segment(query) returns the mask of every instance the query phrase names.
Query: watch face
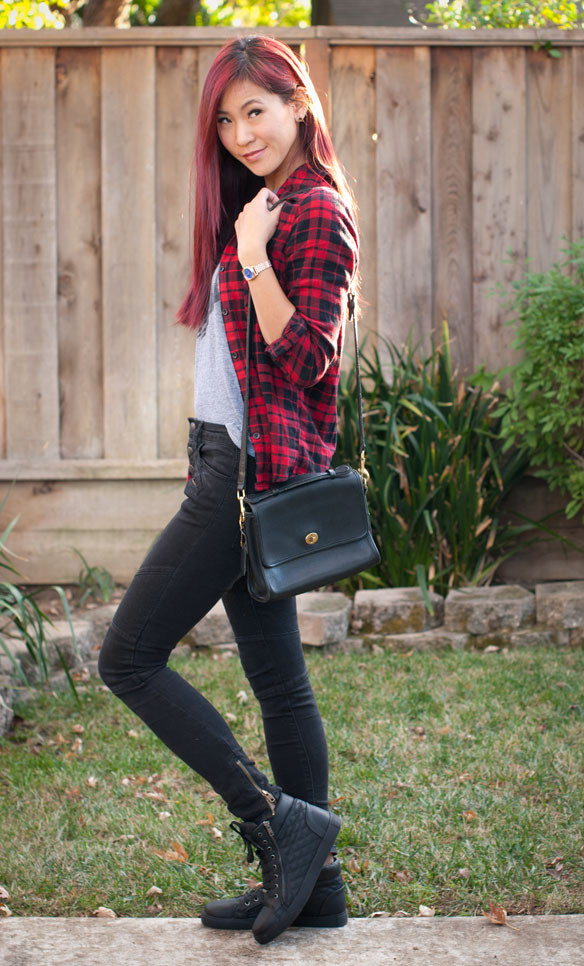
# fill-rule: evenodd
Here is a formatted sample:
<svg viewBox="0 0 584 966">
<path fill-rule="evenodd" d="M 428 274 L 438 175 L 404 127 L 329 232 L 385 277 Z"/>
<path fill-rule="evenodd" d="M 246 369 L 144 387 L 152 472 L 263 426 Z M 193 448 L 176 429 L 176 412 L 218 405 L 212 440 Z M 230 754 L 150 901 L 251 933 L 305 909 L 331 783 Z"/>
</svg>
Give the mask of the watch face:
<svg viewBox="0 0 584 966">
<path fill-rule="evenodd" d="M 246 279 L 249 280 L 253 279 L 254 275 L 252 268 L 246 267 L 243 270 L 243 274 Z"/>
</svg>

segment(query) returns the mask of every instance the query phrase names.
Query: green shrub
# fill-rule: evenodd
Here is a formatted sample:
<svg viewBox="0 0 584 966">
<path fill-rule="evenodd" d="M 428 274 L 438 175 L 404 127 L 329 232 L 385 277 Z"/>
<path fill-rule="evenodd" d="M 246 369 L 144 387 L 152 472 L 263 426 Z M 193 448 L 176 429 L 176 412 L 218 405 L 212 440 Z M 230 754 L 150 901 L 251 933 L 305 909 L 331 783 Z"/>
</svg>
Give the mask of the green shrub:
<svg viewBox="0 0 584 966">
<path fill-rule="evenodd" d="M 504 405 L 499 411 L 505 448 L 519 447 L 530 463 L 532 474 L 545 480 L 551 489 L 564 491 L 570 497 L 565 512 L 569 518 L 584 510 L 584 238 L 563 250 L 567 260 L 555 264 L 545 273 L 526 273 L 523 278 L 513 283 L 514 292 L 505 304 L 515 314 L 509 324 L 519 326 L 513 346 L 522 354 L 518 362 L 503 369 L 500 375 L 510 373 L 512 383 Z"/>
<path fill-rule="evenodd" d="M 531 528 L 530 523 L 513 526 L 501 520 L 502 503 L 512 486 L 522 477 L 529 461 L 522 452 L 504 452 L 499 435 L 502 417 L 500 395 L 459 379 L 452 371 L 448 331 L 445 323 L 442 344 L 433 347 L 426 358 L 420 358 L 411 343 L 402 350 L 388 343 L 390 365 L 383 365 L 377 350 L 362 357 L 362 367 L 370 513 L 383 560 L 376 569 L 344 586 L 396 586 L 427 585 L 441 593 L 456 586 L 489 583 L 498 565 L 517 550 L 517 534 Z M 337 462 L 358 463 L 358 425 L 354 366 L 341 380 L 339 403 L 340 424 Z"/>
<path fill-rule="evenodd" d="M 564 0 L 435 0 L 424 7 L 429 13 L 426 23 L 447 28 L 469 29 L 484 28 L 543 28 L 574 29 L 581 25 L 583 18 L 582 2 L 564 2 Z"/>
</svg>

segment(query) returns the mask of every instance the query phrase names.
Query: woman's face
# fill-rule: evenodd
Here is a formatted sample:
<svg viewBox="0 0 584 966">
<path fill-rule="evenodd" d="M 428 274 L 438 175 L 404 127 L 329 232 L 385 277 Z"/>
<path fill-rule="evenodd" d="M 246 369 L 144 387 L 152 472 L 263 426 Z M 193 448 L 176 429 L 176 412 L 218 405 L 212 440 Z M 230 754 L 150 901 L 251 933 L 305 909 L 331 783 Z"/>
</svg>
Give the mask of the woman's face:
<svg viewBox="0 0 584 966">
<path fill-rule="evenodd" d="M 233 82 L 226 90 L 221 100 L 217 114 L 217 126 L 219 139 L 228 152 L 255 174 L 265 179 L 266 186 L 275 192 L 291 173 L 305 160 L 299 136 L 299 118 L 304 116 L 305 108 L 294 102 L 285 103 L 280 96 L 246 80 Z"/>
</svg>

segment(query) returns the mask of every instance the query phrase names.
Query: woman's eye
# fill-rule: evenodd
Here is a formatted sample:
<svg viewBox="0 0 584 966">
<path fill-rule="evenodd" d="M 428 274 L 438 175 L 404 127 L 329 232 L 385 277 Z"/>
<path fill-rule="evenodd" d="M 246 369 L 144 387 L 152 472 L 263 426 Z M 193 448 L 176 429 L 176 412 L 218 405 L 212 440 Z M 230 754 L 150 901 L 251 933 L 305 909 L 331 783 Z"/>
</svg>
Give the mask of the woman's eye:
<svg viewBox="0 0 584 966">
<path fill-rule="evenodd" d="M 226 117 L 220 117 L 217 119 L 217 123 L 220 125 L 224 122 L 228 122 L 229 119 Z"/>
<path fill-rule="evenodd" d="M 262 110 L 258 108 L 254 108 L 256 109 L 252 109 L 249 113 L 249 116 L 258 115 L 262 113 Z"/>
</svg>

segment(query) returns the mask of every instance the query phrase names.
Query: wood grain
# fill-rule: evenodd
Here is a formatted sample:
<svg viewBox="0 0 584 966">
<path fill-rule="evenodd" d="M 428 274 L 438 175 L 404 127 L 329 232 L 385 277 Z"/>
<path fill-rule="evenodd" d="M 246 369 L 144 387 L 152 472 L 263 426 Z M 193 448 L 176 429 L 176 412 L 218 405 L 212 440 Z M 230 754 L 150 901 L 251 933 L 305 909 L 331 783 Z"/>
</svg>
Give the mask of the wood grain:
<svg viewBox="0 0 584 966">
<path fill-rule="evenodd" d="M 327 125 L 331 127 L 332 117 L 330 65 L 331 51 L 327 40 L 322 38 L 312 39 L 308 38 L 305 44 L 305 59 L 308 65 L 310 76 L 320 99 Z"/>
<path fill-rule="evenodd" d="M 376 142 L 373 138 L 376 132 L 375 93 L 375 49 L 366 47 L 358 48 L 345 47 L 333 50 L 332 63 L 332 137 L 339 158 L 345 169 L 358 206 L 360 243 L 361 296 L 360 300 L 361 318 L 359 324 L 360 339 L 370 345 L 376 345 L 377 321 L 377 227 L 376 204 Z M 345 359 L 349 362 L 354 355 L 350 335 L 347 330 Z M 361 107 L 358 111 L 351 110 L 350 105 L 356 101 Z"/>
<path fill-rule="evenodd" d="M 156 457 L 158 449 L 157 430 L 155 250 L 155 48 L 105 49 L 102 56 L 102 171 L 104 406 L 104 453 L 106 457 L 145 459 Z"/>
<path fill-rule="evenodd" d="M 561 58 L 551 58 L 545 50 L 528 50 L 527 55 L 527 122 L 528 134 L 527 167 L 528 256 L 530 260 L 530 271 L 542 271 L 562 257 L 561 252 L 571 234 L 572 206 L 572 181 L 568 166 L 571 150 L 572 96 L 572 74 L 571 51 L 564 52 Z"/>
<path fill-rule="evenodd" d="M 427 47 L 378 49 L 376 55 L 378 159 L 377 163 L 378 315 L 379 335 L 401 347 L 411 336 L 415 344 L 429 335 L 432 324 L 432 283 L 430 174 L 431 168 L 430 53 Z"/>
<path fill-rule="evenodd" d="M 59 448 L 59 427 L 56 278 L 56 179 L 55 161 L 54 50 L 15 49 L 2 51 L 2 150 L 3 154 L 4 330 L 6 373 L 6 452 L 8 456 L 57 456 Z"/>
<path fill-rule="evenodd" d="M 98 51 L 67 48 L 59 51 L 57 65 L 57 161 L 58 183 L 58 251 L 59 373 L 61 417 L 60 452 L 64 458 L 98 458 L 103 456 L 103 368 L 102 343 L 101 256 L 100 56 Z"/>
<path fill-rule="evenodd" d="M 497 371 L 515 357 L 511 345 L 514 335 L 505 323 L 508 317 L 496 292 L 496 284 L 500 283 L 509 291 L 511 281 L 520 276 L 525 266 L 527 228 L 526 205 L 526 122 L 525 51 L 512 49 L 485 49 L 473 50 L 473 269 L 474 365 L 484 364 L 489 371 Z"/>
<path fill-rule="evenodd" d="M 180 457 L 185 451 L 187 435 L 187 417 L 193 413 L 193 383 L 195 340 L 193 332 L 175 324 L 175 315 L 189 283 L 191 270 L 189 208 L 189 171 L 193 154 L 198 86 L 198 51 L 193 48 L 173 48 L 159 48 L 157 52 L 156 114 L 158 120 L 156 134 L 156 232 L 158 364 L 158 457 L 163 458 Z"/>
<path fill-rule="evenodd" d="M 575 48 L 571 51 L 572 71 L 572 113 L 571 126 L 572 130 L 571 147 L 572 175 L 572 219 L 571 238 L 575 241 L 584 237 L 584 95 L 584 49 Z"/>
<path fill-rule="evenodd" d="M 434 279 L 433 304 L 433 320 L 435 331 L 440 333 L 443 320 L 447 320 L 450 334 L 452 359 L 461 371 L 471 372 L 474 366 L 474 340 L 472 302 L 472 127 L 471 118 L 472 62 L 470 50 L 456 50 L 437 48 L 432 53 L 432 115 L 433 121 L 432 144 L 433 217 L 432 236 Z"/>
</svg>

